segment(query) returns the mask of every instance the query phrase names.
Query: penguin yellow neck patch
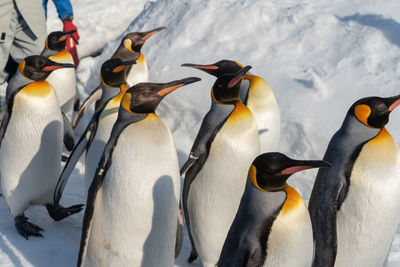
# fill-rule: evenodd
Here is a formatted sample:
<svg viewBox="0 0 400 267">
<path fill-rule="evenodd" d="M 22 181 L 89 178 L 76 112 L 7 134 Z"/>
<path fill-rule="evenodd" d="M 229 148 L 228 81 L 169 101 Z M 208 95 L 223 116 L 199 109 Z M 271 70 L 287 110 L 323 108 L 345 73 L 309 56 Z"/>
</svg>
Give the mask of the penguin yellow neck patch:
<svg viewBox="0 0 400 267">
<path fill-rule="evenodd" d="M 288 185 L 287 185 L 285 189 L 287 196 L 286 200 L 282 208 L 281 212 L 284 214 L 291 212 L 293 210 L 299 206 L 302 202 L 303 201 L 301 196 L 300 195 L 295 189 Z"/>
<path fill-rule="evenodd" d="M 371 113 L 371 109 L 368 105 L 362 104 L 361 105 L 357 105 L 354 110 L 354 114 L 358 120 L 364 124 L 365 125 L 369 127 L 371 127 L 368 123 L 368 117 L 369 117 Z"/>
<path fill-rule="evenodd" d="M 36 81 L 38 82 L 33 82 L 24 87 L 21 91 L 23 93 L 28 95 L 32 97 L 43 97 L 49 95 L 52 91 L 53 89 L 50 84 L 46 81 Z"/>
<path fill-rule="evenodd" d="M 251 111 L 240 101 L 239 101 L 235 103 L 235 107 L 228 119 L 228 122 L 231 123 L 240 122 L 242 119 L 252 115 Z"/>
</svg>

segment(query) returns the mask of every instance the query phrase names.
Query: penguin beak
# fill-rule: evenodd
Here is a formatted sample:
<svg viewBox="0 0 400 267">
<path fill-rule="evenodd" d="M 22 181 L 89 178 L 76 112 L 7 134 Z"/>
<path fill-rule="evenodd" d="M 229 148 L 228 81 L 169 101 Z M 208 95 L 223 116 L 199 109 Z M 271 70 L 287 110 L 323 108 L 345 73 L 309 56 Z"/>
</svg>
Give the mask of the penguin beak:
<svg viewBox="0 0 400 267">
<path fill-rule="evenodd" d="M 320 161 L 316 160 L 318 161 L 293 161 L 293 164 L 290 166 L 282 170 L 282 174 L 290 175 L 303 170 L 314 168 L 320 168 L 331 167 L 331 166 L 328 162 L 324 161 Z"/>
<path fill-rule="evenodd" d="M 397 96 L 386 98 L 385 97 L 385 102 L 388 107 L 388 109 L 390 112 L 396 108 L 396 107 L 400 105 L 400 95 L 397 95 Z"/>
<path fill-rule="evenodd" d="M 76 30 L 71 30 L 73 31 L 65 32 L 58 40 L 61 42 L 65 40 L 70 37 L 72 37 L 72 33 L 73 34 L 77 32 Z"/>
<path fill-rule="evenodd" d="M 190 67 L 202 70 L 217 70 L 218 68 L 218 66 L 214 65 L 199 65 L 188 63 L 187 63 L 180 65 L 183 67 Z"/>
<path fill-rule="evenodd" d="M 195 77 L 191 77 L 184 79 L 175 81 L 168 83 L 166 88 L 162 88 L 157 94 L 159 96 L 165 96 L 177 89 L 183 86 L 196 82 L 200 81 L 202 79 Z"/>
<path fill-rule="evenodd" d="M 127 61 L 121 62 L 121 64 L 113 69 L 112 71 L 113 73 L 117 73 L 122 71 L 129 67 L 130 66 L 134 64 L 136 64 L 136 60 L 129 60 L 131 61 Z"/>
<path fill-rule="evenodd" d="M 161 27 L 154 29 L 150 31 L 142 33 L 144 34 L 144 37 L 141 38 L 146 41 L 149 38 L 156 33 L 165 29 L 167 28 L 165 27 Z"/>
<path fill-rule="evenodd" d="M 49 61 L 46 66 L 45 66 L 41 69 L 42 71 L 49 72 L 53 71 L 57 69 L 64 68 L 75 68 L 74 64 L 64 63 L 57 63 L 53 61 L 49 60 Z"/>
<path fill-rule="evenodd" d="M 247 66 L 245 67 L 236 73 L 235 77 L 228 83 L 228 88 L 231 88 L 237 85 L 242 80 L 244 76 L 252 67 L 251 66 Z"/>
</svg>

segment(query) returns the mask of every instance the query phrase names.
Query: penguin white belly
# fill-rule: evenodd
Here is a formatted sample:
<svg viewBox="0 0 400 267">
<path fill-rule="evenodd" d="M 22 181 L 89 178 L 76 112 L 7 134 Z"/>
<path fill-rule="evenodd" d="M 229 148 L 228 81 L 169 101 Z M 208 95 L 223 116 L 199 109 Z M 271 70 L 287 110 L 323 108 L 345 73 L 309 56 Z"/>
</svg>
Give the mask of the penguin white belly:
<svg viewBox="0 0 400 267">
<path fill-rule="evenodd" d="M 145 120 L 129 125 L 121 134 L 112 155 L 112 161 L 96 200 L 93 220 L 89 240 L 86 261 L 86 266 L 173 266 L 180 186 L 179 167 L 174 143 L 169 130 L 160 119 L 146 118 Z"/>
<path fill-rule="evenodd" d="M 133 64 L 127 76 L 127 83 L 130 87 L 136 84 L 144 82 L 148 82 L 148 69 L 147 64 L 143 55 L 141 53 L 141 55 L 134 65 Z"/>
<path fill-rule="evenodd" d="M 292 190 L 291 194 L 297 195 L 296 199 L 292 199 L 292 203 L 285 203 L 285 205 L 289 204 L 289 208 L 284 206 L 272 225 L 267 244 L 267 257 L 263 267 L 294 267 L 310 267 L 312 263 L 313 251 L 313 238 L 312 227 L 309 212 L 303 200 L 293 188 L 288 189 Z"/>
<path fill-rule="evenodd" d="M 245 76 L 251 81 L 247 104 L 247 107 L 250 109 L 254 116 L 257 124 L 260 138 L 260 153 L 275 151 L 278 146 L 280 137 L 280 125 L 281 121 L 280 116 L 280 111 L 272 89 L 269 86 L 263 79 L 257 76 Z"/>
<path fill-rule="evenodd" d="M 96 133 L 94 138 L 90 145 L 88 150 L 86 154 L 85 173 L 85 185 L 84 189 L 86 194 L 95 174 L 96 168 L 98 164 L 105 147 L 105 146 L 109 139 L 114 124 L 117 119 L 118 115 L 119 102 L 111 100 L 107 105 L 104 110 L 100 116 L 98 125 Z"/>
<path fill-rule="evenodd" d="M 353 167 L 348 194 L 339 211 L 337 217 L 338 243 L 338 250 L 335 265 L 337 267 L 345 266 L 348 267 L 368 267 L 383 266 L 385 259 L 387 255 L 400 218 L 399 205 L 400 207 L 400 162 L 397 144 L 385 129 L 376 138 L 364 145 Z"/>
<path fill-rule="evenodd" d="M 76 92 L 76 85 L 75 68 L 61 68 L 63 69 L 58 69 L 52 72 L 46 80 L 52 85 L 57 95 L 61 109 L 67 116 L 71 121 Z"/>
<path fill-rule="evenodd" d="M 256 124 L 252 115 L 241 118 L 240 122 L 230 122 L 233 112 L 219 131 L 211 145 L 208 157 L 203 167 L 191 184 L 188 196 L 188 210 L 189 214 L 191 231 L 197 251 L 202 261 L 204 266 L 214 266 L 217 262 L 230 227 L 233 221 L 239 206 L 245 187 L 248 169 L 254 159 L 259 153 L 259 141 Z"/>
<path fill-rule="evenodd" d="M 15 96 L 12 112 L 8 125 L 1 144 L 0 153 L 1 187 L 12 215 L 14 217 L 22 214 L 25 209 L 31 204 L 39 204 L 50 203 L 52 200 L 52 195 L 57 182 L 61 167 L 61 155 L 63 135 L 63 127 L 61 114 L 56 96 L 52 88 L 48 85 L 50 87 L 48 95 L 41 97 L 36 97 L 22 91 Z"/>
</svg>

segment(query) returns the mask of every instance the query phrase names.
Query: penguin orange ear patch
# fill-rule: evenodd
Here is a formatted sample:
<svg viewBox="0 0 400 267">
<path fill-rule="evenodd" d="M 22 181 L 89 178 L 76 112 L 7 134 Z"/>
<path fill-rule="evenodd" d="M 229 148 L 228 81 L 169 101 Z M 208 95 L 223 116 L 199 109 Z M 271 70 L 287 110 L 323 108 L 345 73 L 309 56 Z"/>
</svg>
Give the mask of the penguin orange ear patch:
<svg viewBox="0 0 400 267">
<path fill-rule="evenodd" d="M 19 65 L 19 69 L 20 73 L 23 73 L 25 66 L 25 60 L 22 60 Z"/>
<path fill-rule="evenodd" d="M 256 177 L 257 171 L 255 166 L 253 165 L 251 165 L 248 172 L 248 176 L 252 184 L 258 189 L 262 191 L 265 191 L 261 188 L 260 188 L 257 182 L 257 178 Z"/>
<path fill-rule="evenodd" d="M 129 51 L 134 52 L 132 49 L 132 40 L 128 39 L 125 39 L 123 42 L 124 47 L 129 50 Z"/>
<path fill-rule="evenodd" d="M 132 98 L 131 94 L 127 92 L 123 97 L 121 103 L 121 107 L 125 110 L 131 113 L 132 113 L 130 109 L 131 103 L 131 98 Z"/>
<path fill-rule="evenodd" d="M 371 108 L 367 105 L 363 104 L 359 105 L 357 105 L 354 110 L 354 114 L 358 120 L 364 124 L 364 125 L 369 126 L 368 121 L 367 122 L 369 115 L 370 117 L 371 112 Z"/>
</svg>

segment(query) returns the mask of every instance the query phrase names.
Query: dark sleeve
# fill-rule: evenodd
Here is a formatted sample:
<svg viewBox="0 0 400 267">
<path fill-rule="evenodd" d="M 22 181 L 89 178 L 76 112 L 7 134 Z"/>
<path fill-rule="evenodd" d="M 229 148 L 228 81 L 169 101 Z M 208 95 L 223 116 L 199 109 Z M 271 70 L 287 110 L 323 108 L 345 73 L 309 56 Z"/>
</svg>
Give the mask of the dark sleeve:
<svg viewBox="0 0 400 267">
<path fill-rule="evenodd" d="M 59 17 L 62 21 L 69 16 L 73 16 L 73 11 L 72 6 L 70 2 L 70 0 L 52 0 L 54 3 L 56 7 L 57 11 Z M 49 0 L 43 0 L 47 2 Z"/>
</svg>

